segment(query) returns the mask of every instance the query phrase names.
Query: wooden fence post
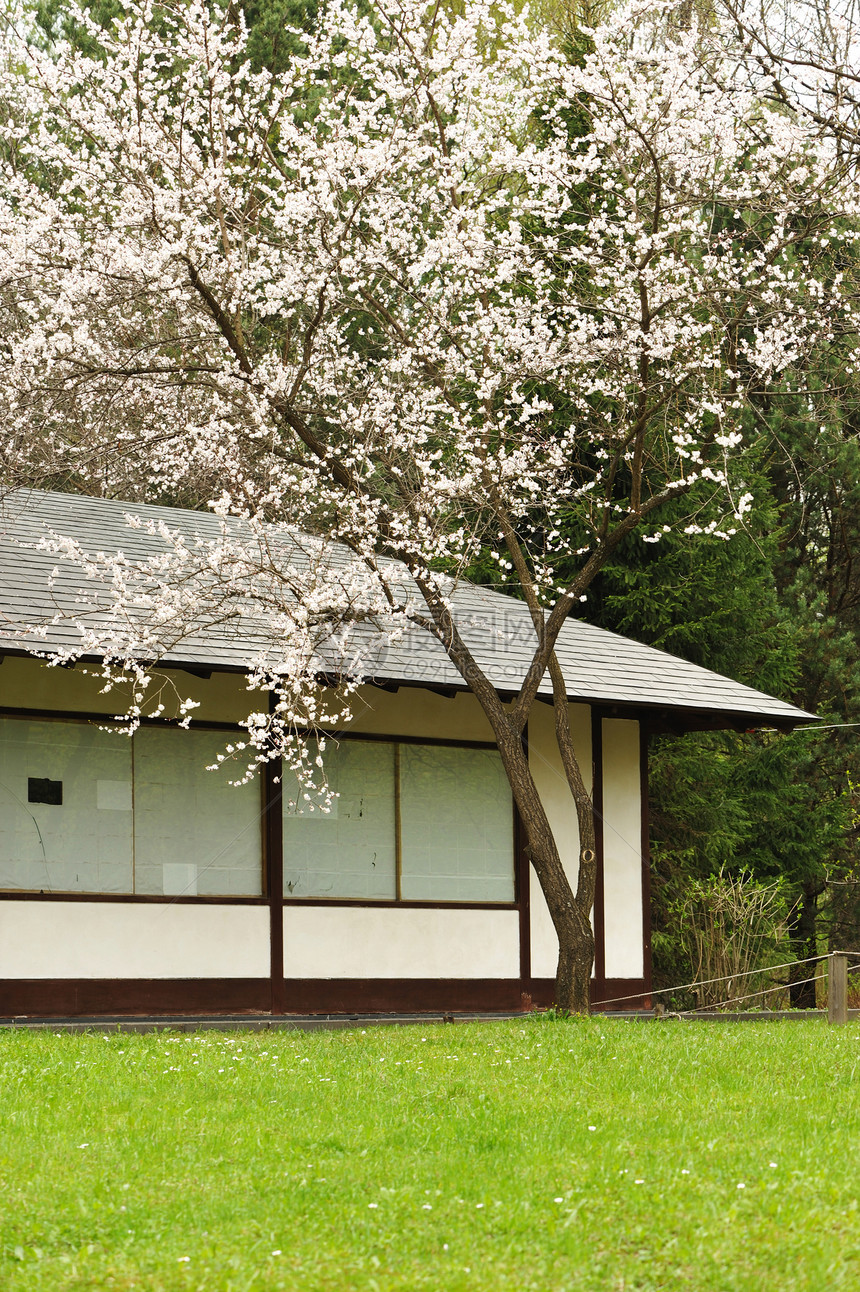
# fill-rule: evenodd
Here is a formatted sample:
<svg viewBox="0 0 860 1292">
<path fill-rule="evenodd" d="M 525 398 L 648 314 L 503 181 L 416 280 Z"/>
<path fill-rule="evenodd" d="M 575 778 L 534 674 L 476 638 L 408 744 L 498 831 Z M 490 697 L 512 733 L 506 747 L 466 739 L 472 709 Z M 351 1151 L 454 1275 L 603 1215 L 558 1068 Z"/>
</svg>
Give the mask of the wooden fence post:
<svg viewBox="0 0 860 1292">
<path fill-rule="evenodd" d="M 833 1024 L 842 1024 L 847 1023 L 847 955 L 835 952 L 829 955 L 828 990 L 828 1023 Z"/>
</svg>

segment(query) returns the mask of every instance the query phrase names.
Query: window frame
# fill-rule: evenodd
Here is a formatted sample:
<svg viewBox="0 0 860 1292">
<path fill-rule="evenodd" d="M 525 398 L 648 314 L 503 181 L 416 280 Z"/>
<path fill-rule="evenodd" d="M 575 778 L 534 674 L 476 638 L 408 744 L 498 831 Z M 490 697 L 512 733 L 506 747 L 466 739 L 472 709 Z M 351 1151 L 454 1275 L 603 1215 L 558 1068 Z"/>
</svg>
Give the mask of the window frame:
<svg viewBox="0 0 860 1292">
<path fill-rule="evenodd" d="M 267 906 L 271 908 L 329 906 L 430 910 L 442 909 L 528 911 L 530 871 L 521 822 L 514 802 L 512 806 L 512 859 L 514 890 L 513 901 L 485 901 L 345 898 L 329 897 L 296 897 L 283 895 L 282 789 L 280 760 L 274 760 L 259 771 L 261 803 L 261 892 L 257 895 L 162 895 L 43 891 L 35 889 L 0 889 L 0 901 L 36 901 L 243 906 Z M 386 743 L 428 745 L 497 751 L 497 745 L 491 741 L 381 733 L 320 731 L 327 739 L 375 741 Z M 0 705 L 0 717 L 67 723 L 96 724 L 107 727 L 120 725 L 110 714 L 94 711 L 66 710 L 62 711 Z M 245 735 L 244 729 L 237 723 L 201 719 L 193 721 L 193 728 Z M 158 718 L 142 718 L 141 725 L 168 729 L 177 725 Z"/>
<path fill-rule="evenodd" d="M 283 906 L 356 906 L 377 909 L 414 909 L 515 910 L 520 909 L 528 880 L 527 860 L 525 858 L 519 816 L 512 796 L 511 845 L 511 861 L 513 884 L 513 900 L 414 899 L 401 897 L 401 849 L 399 839 L 396 848 L 396 896 L 392 898 L 361 898 L 282 895 Z M 498 753 L 496 742 L 383 733 L 339 732 L 321 729 L 320 733 L 326 740 L 374 742 L 392 744 L 396 750 L 399 745 L 427 746 L 481 750 Z M 399 837 L 401 801 L 398 793 L 395 803 L 396 829 Z"/>
<path fill-rule="evenodd" d="M 0 888 L 0 901 L 18 900 L 69 901 L 199 905 L 240 905 L 267 906 L 272 903 L 268 894 L 270 859 L 266 841 L 266 782 L 260 776 L 260 893 L 251 895 L 225 894 L 182 895 L 134 893 L 111 893 L 81 890 L 54 890 Z M 93 712 L 67 711 L 58 712 L 0 706 L 0 718 L 51 723 L 121 728 L 120 724 L 110 715 Z M 242 733 L 243 729 L 236 724 L 201 720 L 193 724 L 196 729 L 222 732 L 226 735 Z M 181 731 L 176 724 L 155 718 L 142 718 L 141 727 Z M 132 814 L 132 842 L 134 838 L 134 819 Z"/>
</svg>

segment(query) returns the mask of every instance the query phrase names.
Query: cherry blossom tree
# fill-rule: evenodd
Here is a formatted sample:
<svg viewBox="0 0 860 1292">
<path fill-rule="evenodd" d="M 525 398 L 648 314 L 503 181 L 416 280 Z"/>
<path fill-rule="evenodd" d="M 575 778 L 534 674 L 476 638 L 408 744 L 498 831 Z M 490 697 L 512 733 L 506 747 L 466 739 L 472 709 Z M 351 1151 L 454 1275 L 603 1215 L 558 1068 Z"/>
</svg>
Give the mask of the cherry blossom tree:
<svg viewBox="0 0 860 1292">
<path fill-rule="evenodd" d="M 306 730 L 349 720 L 350 693 L 372 670 L 373 650 L 412 631 L 433 635 L 478 701 L 493 731 L 559 940 L 557 1003 L 577 1011 L 588 1008 L 595 870 L 593 809 L 571 740 L 565 679 L 553 650 L 562 626 L 613 551 L 633 531 L 659 542 L 667 503 L 690 497 L 686 531 L 729 535 L 751 503 L 742 458 L 760 423 L 755 400 L 837 333 L 854 329 L 853 301 L 833 268 L 833 250 L 851 238 L 859 207 L 848 169 L 813 113 L 764 97 L 731 27 L 676 26 L 666 5 L 637 4 L 583 36 L 576 53 L 507 5 L 473 0 L 460 18 L 413 0 L 382 0 L 363 14 L 347 0 L 332 0 L 284 74 L 255 73 L 245 55 L 247 35 L 232 7 L 194 1 L 178 4 L 132 3 L 92 57 L 59 43 L 47 55 L 29 42 L 25 13 L 5 25 L 0 94 L 0 381 L 5 475 L 133 500 L 205 501 L 222 519 L 217 539 L 196 542 L 161 526 L 162 554 L 147 563 L 85 552 L 57 534 L 53 550 L 83 566 L 111 610 L 107 626 L 84 625 L 79 652 L 104 657 L 106 681 L 132 676 L 131 720 L 160 703 L 152 664 L 184 637 L 249 605 L 260 610 L 259 662 L 251 681 L 274 692 L 273 712 L 247 715 L 250 761 L 282 756 L 313 785 L 319 770 L 306 764 Z M 452 590 L 479 556 L 527 603 L 534 632 L 532 662 L 515 697 L 502 694 L 475 660 L 451 612 Z M 581 857 L 575 884 L 568 881 L 522 745 L 525 724 L 545 676 L 552 680 L 557 743 L 579 818 Z"/>
<path fill-rule="evenodd" d="M 719 8 L 742 39 L 748 67 L 761 94 L 793 111 L 799 105 L 820 127 L 828 129 L 855 158 L 860 144 L 860 10 L 855 0 L 719 0 Z"/>
</svg>

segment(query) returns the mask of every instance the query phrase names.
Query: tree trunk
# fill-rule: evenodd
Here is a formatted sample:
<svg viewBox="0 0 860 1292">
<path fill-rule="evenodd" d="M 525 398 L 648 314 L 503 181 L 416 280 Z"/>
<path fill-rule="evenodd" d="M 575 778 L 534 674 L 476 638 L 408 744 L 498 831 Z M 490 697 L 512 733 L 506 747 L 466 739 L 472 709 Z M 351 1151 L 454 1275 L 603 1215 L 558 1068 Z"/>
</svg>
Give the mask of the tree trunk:
<svg viewBox="0 0 860 1292">
<path fill-rule="evenodd" d="M 507 724 L 507 730 L 496 730 L 499 750 L 526 837 L 526 850 L 540 882 L 559 942 L 559 957 L 556 978 L 555 1003 L 558 1008 L 575 1013 L 587 1013 L 590 1006 L 590 980 L 594 957 L 594 939 L 589 917 L 588 889 L 593 903 L 594 836 L 593 813 L 591 817 L 591 847 L 585 846 L 581 849 L 580 877 L 576 897 L 563 867 L 556 842 L 543 805 L 531 774 L 527 755 L 519 735 L 512 724 Z M 583 887 L 583 868 L 587 881 Z"/>
<path fill-rule="evenodd" d="M 554 839 L 550 850 L 543 852 L 543 837 L 536 848 L 531 842 L 528 815 L 520 809 L 520 816 L 527 839 L 527 853 L 539 879 L 558 939 L 559 951 L 555 987 L 555 1004 L 557 1008 L 573 1013 L 588 1014 L 590 1007 L 590 989 L 591 973 L 594 960 L 594 936 L 589 917 L 581 913 L 561 862 Z"/>
<path fill-rule="evenodd" d="M 590 993 L 591 973 L 594 960 L 594 939 L 593 930 L 589 919 L 582 920 L 577 913 L 574 931 L 563 946 L 559 938 L 559 958 L 556 977 L 556 1002 L 558 1007 L 574 1013 L 588 1013 L 590 1008 Z"/>
<path fill-rule="evenodd" d="M 597 870 L 595 819 L 592 799 L 586 788 L 572 738 L 567 690 L 557 657 L 554 651 L 548 664 L 552 681 L 556 740 L 570 791 L 576 806 L 580 848 L 575 903 L 577 928 L 571 946 L 561 948 L 557 976 L 557 996 L 562 989 L 575 1004 L 565 1007 L 586 1013 L 590 1006 L 590 982 L 594 956 L 594 937 L 590 918 L 595 898 Z M 568 989 L 567 984 L 572 975 L 573 987 Z"/>
<path fill-rule="evenodd" d="M 526 851 L 540 883 L 559 942 L 555 1003 L 559 1009 L 586 1014 L 590 1006 L 590 980 L 594 957 L 594 939 L 590 921 L 596 881 L 596 862 L 593 806 L 587 793 L 573 746 L 569 723 L 569 709 L 563 676 L 555 654 L 550 652 L 548 664 L 553 684 L 556 736 L 569 787 L 575 801 L 580 829 L 580 864 L 575 897 L 563 866 L 550 823 L 531 773 L 528 755 L 523 743 L 523 731 L 530 706 L 506 708 L 495 687 L 477 665 L 451 617 L 450 610 L 429 585 L 416 577 L 439 637 L 490 723 L 526 838 Z M 535 605 L 536 629 L 541 640 L 544 634 L 542 613 Z"/>
</svg>

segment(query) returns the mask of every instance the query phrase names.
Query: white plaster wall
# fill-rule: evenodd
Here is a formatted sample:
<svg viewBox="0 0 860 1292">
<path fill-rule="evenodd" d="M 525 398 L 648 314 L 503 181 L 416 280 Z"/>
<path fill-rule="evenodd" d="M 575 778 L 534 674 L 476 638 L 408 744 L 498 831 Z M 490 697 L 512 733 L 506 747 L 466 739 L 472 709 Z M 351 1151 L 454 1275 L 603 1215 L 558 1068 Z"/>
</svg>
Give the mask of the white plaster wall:
<svg viewBox="0 0 860 1292">
<path fill-rule="evenodd" d="M 52 668 L 38 660 L 8 656 L 0 664 L 0 706 L 42 710 L 47 713 L 82 712 L 102 713 L 112 716 L 123 711 L 128 697 L 120 688 L 106 695 L 100 694 L 100 680 L 87 673 L 82 665 L 69 669 Z M 253 710 L 266 710 L 268 703 L 267 695 L 259 692 L 248 692 L 243 674 L 214 673 L 208 680 L 177 670 L 163 670 L 164 683 L 157 698 L 164 703 L 166 717 L 176 716 L 177 697 L 194 699 L 201 706 L 193 711 L 192 719 L 229 723 L 237 722 Z"/>
<path fill-rule="evenodd" d="M 519 976 L 519 915 L 517 911 L 355 907 L 291 906 L 284 909 L 284 973 L 287 978 L 515 978 Z"/>
<path fill-rule="evenodd" d="M 268 977 L 270 973 L 269 911 L 266 907 L 160 904 L 17 901 L 0 901 L 0 979 L 242 978 Z"/>
<path fill-rule="evenodd" d="M 458 693 L 452 697 L 445 697 L 417 687 L 402 687 L 395 693 L 369 687 L 361 687 L 353 703 L 355 719 L 348 730 L 362 733 L 458 740 L 494 741 L 491 728 L 475 697 L 467 693 Z"/>
<path fill-rule="evenodd" d="M 640 978 L 644 971 L 643 942 L 641 831 L 640 737 L 638 721 L 623 719 L 603 719 L 604 822 L 604 896 L 605 972 L 607 978 Z"/>
<path fill-rule="evenodd" d="M 543 802 L 558 845 L 565 871 L 574 887 L 577 879 L 579 858 L 579 834 L 576 811 L 566 780 L 556 742 L 552 706 L 538 702 L 533 708 L 529 720 L 528 732 L 530 768 Z M 558 942 L 536 873 L 530 867 L 531 957 L 531 974 L 538 978 L 554 978 L 557 966 Z M 571 728 L 575 747 L 587 788 L 591 790 L 592 772 L 591 710 L 588 705 L 572 704 L 570 708 Z"/>
<path fill-rule="evenodd" d="M 463 692 L 449 698 L 415 687 L 402 687 L 396 692 L 386 692 L 369 686 L 360 688 L 352 702 L 355 719 L 349 730 L 366 733 L 447 739 L 493 741 L 492 731 L 474 696 Z M 101 695 L 99 679 L 88 674 L 82 665 L 68 669 L 52 668 L 36 659 L 8 656 L 0 664 L 0 706 L 39 710 L 46 713 L 85 712 L 113 715 L 123 710 L 125 696 L 121 690 Z M 200 708 L 194 710 L 191 721 L 238 722 L 252 710 L 265 710 L 269 701 L 264 693 L 248 692 L 243 674 L 214 673 L 206 680 L 176 669 L 162 671 L 166 682 L 159 695 L 168 717 L 173 715 L 177 692 L 199 702 Z"/>
</svg>

